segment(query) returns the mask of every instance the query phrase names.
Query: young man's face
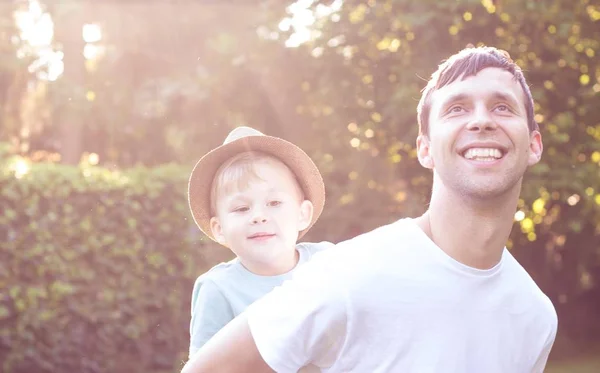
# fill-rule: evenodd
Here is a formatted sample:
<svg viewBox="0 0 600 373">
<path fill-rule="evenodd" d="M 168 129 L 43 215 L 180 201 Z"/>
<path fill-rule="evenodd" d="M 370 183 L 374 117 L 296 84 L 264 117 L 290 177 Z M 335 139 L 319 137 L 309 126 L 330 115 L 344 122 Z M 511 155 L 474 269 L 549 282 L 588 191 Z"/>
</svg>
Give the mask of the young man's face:
<svg viewBox="0 0 600 373">
<path fill-rule="evenodd" d="M 216 240 L 230 248 L 250 270 L 260 270 L 271 267 L 278 261 L 295 254 L 295 245 L 300 231 L 308 227 L 312 217 L 312 203 L 303 199 L 301 191 L 291 171 L 281 162 L 270 159 L 261 159 L 253 165 L 258 178 L 252 178 L 248 184 L 241 188 L 227 188 L 227 192 L 217 193 L 216 216 L 211 219 L 211 227 Z"/>
<path fill-rule="evenodd" d="M 477 75 L 458 80 L 432 93 L 429 123 L 429 134 L 420 135 L 417 141 L 419 159 L 422 165 L 434 170 L 434 175 L 444 186 L 464 195 L 480 198 L 496 197 L 519 187 L 522 177 L 527 167 L 538 162 L 541 156 L 542 148 L 541 136 L 538 131 L 529 132 L 523 90 L 510 72 L 497 68 L 487 68 L 480 71 Z"/>
</svg>

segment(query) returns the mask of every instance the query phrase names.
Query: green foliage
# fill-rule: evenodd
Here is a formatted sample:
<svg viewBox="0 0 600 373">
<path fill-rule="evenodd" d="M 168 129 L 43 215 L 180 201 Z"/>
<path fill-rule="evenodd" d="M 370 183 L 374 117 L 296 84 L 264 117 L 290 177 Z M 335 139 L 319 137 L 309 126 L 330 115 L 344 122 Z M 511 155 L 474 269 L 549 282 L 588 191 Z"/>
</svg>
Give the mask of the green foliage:
<svg viewBox="0 0 600 373">
<path fill-rule="evenodd" d="M 336 216 L 326 214 L 316 228 L 324 235 L 344 228 L 343 237 L 370 229 L 385 219 L 418 214 L 426 207 L 431 178 L 415 160 L 414 146 L 417 129 L 415 108 L 425 81 L 441 61 L 467 45 L 491 45 L 507 50 L 524 69 L 536 102 L 536 120 L 540 123 L 545 147 L 541 163 L 532 168 L 525 179 L 518 217 L 509 246 L 559 308 L 575 309 L 579 296 L 600 282 L 600 141 L 598 94 L 600 90 L 600 27 L 600 9 L 587 1 L 550 1 L 528 2 L 531 11 L 523 11 L 523 3 L 518 1 L 471 1 L 443 2 L 400 0 L 366 1 L 345 1 L 340 11 L 322 21 L 322 36 L 299 47 L 295 57 L 309 56 L 296 64 L 305 66 L 303 80 L 295 89 L 303 93 L 296 107 L 301 109 L 299 122 L 312 124 L 311 130 L 318 135 L 306 140 L 298 131 L 291 139 L 314 151 L 326 176 L 328 191 L 328 206 L 336 205 Z M 328 224 L 323 220 L 340 222 L 339 215 L 357 228 L 350 231 L 348 225 Z"/>
<path fill-rule="evenodd" d="M 79 21 L 101 24 L 103 55 L 86 63 L 86 107 L 79 107 L 84 151 L 98 153 L 101 164 L 111 167 L 149 166 L 170 162 L 190 163 L 221 142 L 233 125 L 246 124 L 296 143 L 310 154 L 324 174 L 328 199 L 323 215 L 306 239 L 340 241 L 402 216 L 414 216 L 426 209 L 432 176 L 415 159 L 416 106 L 426 80 L 441 60 L 469 44 L 495 46 L 507 50 L 524 69 L 536 102 L 536 120 L 540 123 L 545 149 L 542 161 L 527 173 L 509 247 L 559 308 L 560 336 L 566 333 L 590 339 L 600 336 L 598 319 L 584 314 L 595 306 L 581 306 L 600 281 L 600 109 L 600 6 L 589 0 L 494 1 L 490 0 L 434 1 L 430 0 L 330 0 L 299 3 L 310 13 L 335 3 L 341 7 L 316 20 L 314 28 L 318 36 L 294 48 L 284 48 L 285 41 L 295 30 L 277 26 L 284 17 L 293 16 L 284 10 L 286 2 L 261 1 L 233 5 L 226 2 L 203 2 L 138 4 L 71 2 L 67 5 L 47 2 L 57 28 L 55 47 L 61 49 L 62 38 L 78 34 L 67 21 L 76 13 Z M 140 270 L 128 260 L 148 249 L 177 246 L 187 251 L 186 233 L 171 235 L 164 232 L 190 224 L 175 219 L 188 216 L 181 191 L 188 171 L 167 166 L 153 171 L 141 169 L 119 172 L 96 168 L 82 170 L 51 165 L 33 166 L 32 171 L 16 181 L 13 170 L 2 176 L 2 205 L 0 233 L 13 250 L 7 260 L 0 260 L 0 277 L 41 286 L 31 279 L 34 269 L 7 272 L 14 262 L 27 268 L 38 268 L 25 260 L 29 256 L 34 264 L 48 261 L 48 270 L 61 280 L 55 289 L 66 299 L 80 291 L 79 280 L 58 276 L 59 271 L 72 271 L 75 278 L 85 277 L 63 261 L 98 256 L 96 246 L 124 264 L 80 264 L 89 274 L 99 267 Z M 1 137 L 8 140 L 27 132 L 31 150 L 55 150 L 62 140 L 60 115 L 73 89 L 71 81 L 39 82 L 34 94 L 27 89 L 31 76 L 26 69 L 28 59 L 17 59 L 11 37 L 17 35 L 9 20 L 12 5 L 0 13 L 0 77 Z M 150 254 L 136 263 L 159 266 L 166 281 L 188 282 L 170 277 L 164 260 Z M 115 336 L 128 330 L 126 318 L 103 319 L 103 328 L 114 328 Z M 159 205 L 159 198 L 172 202 L 176 194 L 179 212 L 164 222 L 160 219 L 162 208 L 174 212 L 175 205 Z M 0 308 L 3 325 L 12 325 L 16 303 Z M 16 365 L 29 344 L 17 338 L 20 344 L 6 361 Z M 170 331 L 178 347 L 188 324 L 181 320 L 181 328 Z M 42 342 L 27 353 L 53 355 Z M 37 318 L 21 319 L 20 330 L 27 330 Z M 44 299 L 42 290 L 32 290 L 31 298 Z M 56 331 L 61 324 L 52 319 L 48 330 Z M 112 357 L 124 367 L 127 357 Z M 55 237 L 42 228 L 60 229 Z M 71 311 L 60 309 L 61 317 L 68 319 Z M 100 277 L 103 285 L 116 275 Z M 115 300 L 108 309 L 121 310 Z M 175 274 L 187 273 L 175 264 Z M 10 343 L 1 335 L 0 347 Z M 26 290 L 12 290 L 20 298 Z M 83 352 L 96 349 L 83 344 Z M 180 304 L 172 314 L 181 315 Z M 102 356 L 118 351 L 116 346 Z M 179 299 L 187 303 L 185 291 Z"/>
<path fill-rule="evenodd" d="M 178 166 L 165 166 L 153 169 L 138 168 L 126 171 L 113 171 L 96 167 L 76 167 L 53 164 L 28 164 L 23 158 L 4 158 L 0 166 L 0 184 L 2 207 L 0 214 L 0 358 L 0 370 L 7 373 L 44 372 L 97 372 L 174 371 L 186 357 L 185 352 L 189 343 L 189 300 L 194 279 L 206 269 L 200 250 L 207 251 L 207 245 L 198 241 L 197 229 L 189 217 L 185 194 L 188 169 Z"/>
</svg>

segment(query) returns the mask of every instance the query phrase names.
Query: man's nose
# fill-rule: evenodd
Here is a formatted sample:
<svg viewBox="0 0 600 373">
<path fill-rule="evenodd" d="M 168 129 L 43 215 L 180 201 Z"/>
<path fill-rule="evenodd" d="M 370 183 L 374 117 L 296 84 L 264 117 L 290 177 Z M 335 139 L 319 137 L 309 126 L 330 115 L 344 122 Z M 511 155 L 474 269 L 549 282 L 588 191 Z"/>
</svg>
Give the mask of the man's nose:
<svg viewBox="0 0 600 373">
<path fill-rule="evenodd" d="M 495 122 L 487 109 L 488 108 L 477 108 L 473 114 L 473 116 L 467 126 L 467 129 L 471 131 L 487 131 L 494 130 L 498 127 Z"/>
</svg>

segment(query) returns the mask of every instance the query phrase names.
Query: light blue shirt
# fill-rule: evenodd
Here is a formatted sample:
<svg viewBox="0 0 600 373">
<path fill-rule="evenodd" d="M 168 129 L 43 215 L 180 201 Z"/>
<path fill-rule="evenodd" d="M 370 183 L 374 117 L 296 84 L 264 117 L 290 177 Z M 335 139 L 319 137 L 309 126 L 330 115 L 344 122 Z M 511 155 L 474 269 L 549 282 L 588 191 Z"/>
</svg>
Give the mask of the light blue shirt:
<svg viewBox="0 0 600 373">
<path fill-rule="evenodd" d="M 296 249 L 299 254 L 299 261 L 294 269 L 284 274 L 273 276 L 261 276 L 248 271 L 237 258 L 225 263 L 218 264 L 197 279 L 192 291 L 189 358 L 197 351 L 213 336 L 230 321 L 240 314 L 250 305 L 273 289 L 292 277 L 296 268 L 308 261 L 318 252 L 334 246 L 331 242 L 324 241 L 319 243 L 298 243 Z"/>
</svg>

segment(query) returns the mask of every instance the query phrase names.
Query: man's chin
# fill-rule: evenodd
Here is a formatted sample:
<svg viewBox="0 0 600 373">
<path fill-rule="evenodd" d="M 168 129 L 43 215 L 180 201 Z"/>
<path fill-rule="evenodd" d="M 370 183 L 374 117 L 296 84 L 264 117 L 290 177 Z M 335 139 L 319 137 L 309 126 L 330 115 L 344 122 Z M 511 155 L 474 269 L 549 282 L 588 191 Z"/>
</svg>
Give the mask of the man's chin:
<svg viewBox="0 0 600 373">
<path fill-rule="evenodd" d="M 503 202 L 514 196 L 515 189 L 520 188 L 520 183 L 514 183 L 508 186 L 506 183 L 498 184 L 491 185 L 487 184 L 481 185 L 470 185 L 461 187 L 459 193 L 466 199 L 470 199 L 475 201 L 479 201 L 489 203 L 494 201 Z"/>
</svg>

